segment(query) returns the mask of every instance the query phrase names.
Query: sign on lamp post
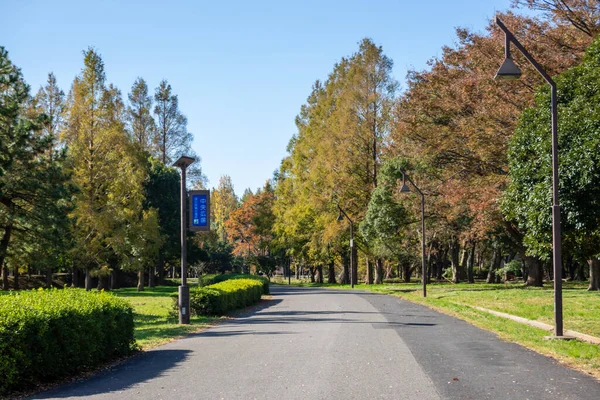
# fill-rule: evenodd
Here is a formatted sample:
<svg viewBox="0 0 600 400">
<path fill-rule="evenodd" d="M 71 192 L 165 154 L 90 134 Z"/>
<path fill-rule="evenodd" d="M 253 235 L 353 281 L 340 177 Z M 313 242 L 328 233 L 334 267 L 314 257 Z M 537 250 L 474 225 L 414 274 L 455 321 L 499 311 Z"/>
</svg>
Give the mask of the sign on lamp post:
<svg viewBox="0 0 600 400">
<path fill-rule="evenodd" d="M 190 205 L 189 216 L 190 225 L 189 227 L 190 231 L 210 231 L 210 190 L 193 190 L 189 192 Z"/>
</svg>

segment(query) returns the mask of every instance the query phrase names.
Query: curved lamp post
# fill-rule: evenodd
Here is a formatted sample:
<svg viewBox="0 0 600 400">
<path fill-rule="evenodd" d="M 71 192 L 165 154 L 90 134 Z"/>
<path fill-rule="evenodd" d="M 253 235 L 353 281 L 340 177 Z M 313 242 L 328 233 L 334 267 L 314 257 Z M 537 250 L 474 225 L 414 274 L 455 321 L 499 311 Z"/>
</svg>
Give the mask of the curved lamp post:
<svg viewBox="0 0 600 400">
<path fill-rule="evenodd" d="M 181 198 L 181 213 L 180 217 L 181 225 L 181 284 L 179 287 L 178 309 L 179 307 L 179 324 L 190 324 L 189 301 L 189 288 L 187 285 L 187 249 L 186 245 L 187 219 L 186 207 L 187 203 L 186 176 L 186 168 L 196 160 L 193 157 L 182 156 L 172 165 L 181 169 L 181 186 L 180 190 Z"/>
<path fill-rule="evenodd" d="M 338 204 L 337 206 L 339 210 L 339 215 L 337 218 L 338 221 L 343 221 L 344 217 L 349 221 L 350 227 L 350 273 L 351 288 L 354 288 L 355 278 L 355 272 L 354 267 L 355 269 L 354 244 L 354 223 Z"/>
<path fill-rule="evenodd" d="M 421 197 L 421 212 L 422 244 L 422 277 L 423 293 L 423 297 L 426 297 L 427 293 L 427 287 L 426 289 L 427 281 L 426 252 L 425 222 L 424 213 L 424 209 L 425 205 L 424 200 L 424 195 L 421 191 L 411 179 L 406 174 L 402 169 L 398 169 L 401 173 L 403 178 L 402 186 L 399 191 L 402 193 L 411 192 L 410 188 L 405 184 L 407 179 L 417 191 Z"/>
<path fill-rule="evenodd" d="M 505 34 L 505 59 L 495 76 L 495 80 L 515 80 L 519 79 L 521 75 L 521 71 L 513 62 L 510 52 L 510 43 L 514 44 L 517 49 L 521 52 L 530 63 L 551 87 L 551 115 L 552 143 L 552 196 L 553 200 L 552 211 L 553 245 L 554 300 L 555 326 L 555 337 L 563 337 L 562 280 L 561 235 L 561 228 L 558 186 L 558 145 L 557 122 L 557 89 L 556 84 L 553 80 L 528 52 L 508 29 L 498 17 L 496 17 L 496 23 L 502 30 Z"/>
</svg>

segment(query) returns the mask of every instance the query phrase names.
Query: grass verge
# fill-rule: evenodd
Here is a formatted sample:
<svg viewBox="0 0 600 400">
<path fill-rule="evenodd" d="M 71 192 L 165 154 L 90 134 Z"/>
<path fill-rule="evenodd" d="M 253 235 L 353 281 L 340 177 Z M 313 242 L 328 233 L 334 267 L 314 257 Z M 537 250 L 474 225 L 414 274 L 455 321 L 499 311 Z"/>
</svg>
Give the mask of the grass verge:
<svg viewBox="0 0 600 400">
<path fill-rule="evenodd" d="M 553 325 L 553 292 L 552 285 L 547 283 L 544 288 L 528 288 L 520 283 L 498 284 L 458 284 L 428 284 L 428 298 L 423 298 L 420 284 L 355 285 L 355 289 L 387 294 L 427 306 L 438 311 L 457 317 L 483 329 L 494 332 L 502 339 L 520 344 L 539 353 L 552 357 L 564 364 L 600 379 L 600 346 L 575 340 L 571 341 L 546 340 L 547 331 L 533 327 L 473 309 L 473 305 L 547 323 Z M 587 292 L 585 284 L 568 282 L 563 285 L 564 328 L 600 337 L 600 292 Z M 319 285 L 297 282 L 297 286 L 322 286 L 334 288 L 349 289 L 349 285 Z"/>
<path fill-rule="evenodd" d="M 144 350 L 169 342 L 180 337 L 209 327 L 220 321 L 222 317 L 209 317 L 195 316 L 191 317 L 191 325 L 179 325 L 177 315 L 173 314 L 171 294 L 179 291 L 177 286 L 160 286 L 152 288 L 147 288 L 141 292 L 137 292 L 136 288 L 125 288 L 112 291 L 114 295 L 124 298 L 130 302 L 134 309 L 135 338 L 139 346 Z"/>
</svg>

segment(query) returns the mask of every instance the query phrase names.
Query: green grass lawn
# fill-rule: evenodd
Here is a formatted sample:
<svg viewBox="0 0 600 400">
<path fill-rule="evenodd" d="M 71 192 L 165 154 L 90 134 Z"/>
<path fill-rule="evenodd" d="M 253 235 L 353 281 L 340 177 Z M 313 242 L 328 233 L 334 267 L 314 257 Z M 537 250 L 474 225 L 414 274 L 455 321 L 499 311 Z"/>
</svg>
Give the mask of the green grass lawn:
<svg viewBox="0 0 600 400">
<path fill-rule="evenodd" d="M 496 333 L 504 340 L 515 342 L 543 354 L 551 356 L 572 367 L 591 374 L 600 379 L 600 346 L 580 341 L 568 341 L 546 340 L 549 332 L 476 310 L 472 306 L 482 307 L 554 325 L 553 306 L 553 290 L 552 283 L 546 283 L 543 288 L 527 288 L 522 283 L 494 284 L 477 283 L 473 284 L 428 284 L 428 298 L 422 298 L 422 286 L 418 282 L 410 284 L 355 285 L 355 289 L 377 292 L 392 295 L 418 303 L 465 320 L 479 327 Z M 564 328 L 600 337 L 600 292 L 587 292 L 587 284 L 566 282 L 563 289 Z M 292 283 L 301 286 L 324 286 L 349 289 L 349 285 L 318 285 L 300 282 Z"/>
<path fill-rule="evenodd" d="M 131 303 L 134 309 L 135 333 L 135 338 L 142 349 L 148 349 L 163 344 L 183 335 L 203 329 L 215 323 L 221 319 L 217 317 L 191 317 L 191 325 L 179 325 L 177 314 L 173 312 L 171 294 L 178 291 L 177 286 L 159 286 L 161 287 L 147 288 L 141 292 L 137 292 L 136 288 L 125 288 L 112 291 L 114 295 L 124 298 Z"/>
</svg>

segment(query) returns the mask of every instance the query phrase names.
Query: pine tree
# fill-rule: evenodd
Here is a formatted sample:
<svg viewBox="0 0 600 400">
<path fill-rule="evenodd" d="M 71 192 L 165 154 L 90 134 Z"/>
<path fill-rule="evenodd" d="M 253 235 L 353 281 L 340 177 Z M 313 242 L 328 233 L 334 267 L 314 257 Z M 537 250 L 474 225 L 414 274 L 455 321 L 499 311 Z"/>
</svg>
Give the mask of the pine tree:
<svg viewBox="0 0 600 400">
<path fill-rule="evenodd" d="M 52 119 L 45 114 L 32 113 L 29 101 L 29 87 L 25 84 L 20 71 L 11 62 L 5 49 L 0 46 L 0 239 L 0 265 L 3 275 L 2 289 L 8 290 L 7 260 L 15 260 L 32 252 L 37 245 L 50 249 L 62 246 L 63 233 L 68 230 L 69 221 L 67 217 L 70 207 L 71 188 L 68 184 L 68 177 L 63 168 L 64 153 L 53 151 L 54 136 L 41 134 L 44 129 L 50 130 Z M 16 269 L 20 263 L 12 263 Z M 15 251 L 10 248 L 20 249 Z"/>
</svg>

